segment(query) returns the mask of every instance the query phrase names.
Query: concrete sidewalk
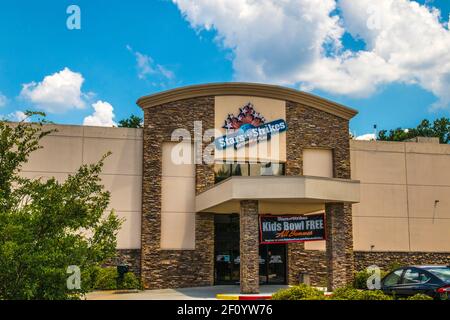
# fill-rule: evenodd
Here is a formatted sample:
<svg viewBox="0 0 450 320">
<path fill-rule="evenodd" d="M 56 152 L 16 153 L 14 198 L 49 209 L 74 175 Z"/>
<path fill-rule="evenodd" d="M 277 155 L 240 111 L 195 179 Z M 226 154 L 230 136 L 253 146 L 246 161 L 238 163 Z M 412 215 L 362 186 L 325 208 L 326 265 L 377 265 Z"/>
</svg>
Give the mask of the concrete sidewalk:
<svg viewBox="0 0 450 320">
<path fill-rule="evenodd" d="M 171 289 L 147 290 L 134 293 L 114 293 L 114 291 L 96 291 L 86 295 L 87 300 L 201 300 L 205 299 L 210 300 L 215 300 L 217 294 L 239 294 L 240 290 L 239 286 L 230 285 L 228 286 L 215 286 L 191 288 Z M 270 295 L 279 290 L 279 289 L 288 288 L 286 285 L 264 285 L 260 287 L 260 295 Z"/>
</svg>

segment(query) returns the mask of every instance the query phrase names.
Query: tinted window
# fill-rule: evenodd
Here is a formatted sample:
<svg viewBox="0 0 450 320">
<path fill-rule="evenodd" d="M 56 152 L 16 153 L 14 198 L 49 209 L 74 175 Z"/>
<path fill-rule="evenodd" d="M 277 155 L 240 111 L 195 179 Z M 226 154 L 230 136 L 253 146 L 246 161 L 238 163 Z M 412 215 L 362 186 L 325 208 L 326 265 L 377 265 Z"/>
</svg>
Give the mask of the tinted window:
<svg viewBox="0 0 450 320">
<path fill-rule="evenodd" d="M 390 286 L 397 285 L 400 281 L 401 276 L 403 272 L 403 268 L 399 270 L 395 271 L 386 277 L 383 282 L 385 286 Z"/>
<path fill-rule="evenodd" d="M 421 284 L 429 282 L 431 279 L 431 277 L 425 273 L 417 269 L 409 269 L 404 273 L 402 284 Z"/>
<path fill-rule="evenodd" d="M 217 183 L 231 177 L 231 165 L 227 164 L 215 164 L 214 168 L 215 172 L 215 183 Z"/>
<path fill-rule="evenodd" d="M 265 176 L 265 175 L 274 176 L 279 176 L 284 175 L 284 164 L 276 163 L 267 163 L 261 165 L 260 174 L 260 175 Z"/>
<path fill-rule="evenodd" d="M 446 267 L 442 267 L 440 268 L 431 268 L 427 269 L 427 270 L 440 279 L 445 282 L 450 282 L 450 268 Z"/>
<path fill-rule="evenodd" d="M 285 163 L 255 163 L 243 162 L 241 163 L 230 164 L 222 163 L 216 163 L 214 167 L 215 175 L 215 183 L 218 183 L 232 176 L 281 176 L 285 174 Z"/>
</svg>

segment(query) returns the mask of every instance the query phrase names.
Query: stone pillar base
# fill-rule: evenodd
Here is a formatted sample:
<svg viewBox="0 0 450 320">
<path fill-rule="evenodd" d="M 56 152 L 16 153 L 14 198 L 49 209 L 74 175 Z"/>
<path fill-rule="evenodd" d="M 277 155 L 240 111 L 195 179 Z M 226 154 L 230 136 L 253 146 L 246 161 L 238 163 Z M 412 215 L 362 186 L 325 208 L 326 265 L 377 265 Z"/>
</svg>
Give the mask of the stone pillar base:
<svg viewBox="0 0 450 320">
<path fill-rule="evenodd" d="M 329 292 L 341 287 L 343 287 L 351 283 L 353 279 L 354 267 L 352 225 L 352 213 L 351 204 L 337 203 L 326 204 L 326 248 L 327 270 L 327 285 Z"/>
</svg>

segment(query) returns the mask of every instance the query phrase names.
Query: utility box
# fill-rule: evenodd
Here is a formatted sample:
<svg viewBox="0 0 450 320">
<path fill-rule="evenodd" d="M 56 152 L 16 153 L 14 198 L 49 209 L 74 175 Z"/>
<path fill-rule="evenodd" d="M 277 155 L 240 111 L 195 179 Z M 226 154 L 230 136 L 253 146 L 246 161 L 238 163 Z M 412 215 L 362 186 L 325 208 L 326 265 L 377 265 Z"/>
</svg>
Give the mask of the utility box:
<svg viewBox="0 0 450 320">
<path fill-rule="evenodd" d="M 310 274 L 305 272 L 303 272 L 299 274 L 299 282 L 300 284 L 304 284 L 310 286 L 311 284 L 310 278 Z"/>
<path fill-rule="evenodd" d="M 129 272 L 129 266 L 127 265 L 118 265 L 117 267 L 117 271 L 118 275 L 117 282 L 118 288 L 121 285 L 124 279 L 125 274 Z"/>
</svg>

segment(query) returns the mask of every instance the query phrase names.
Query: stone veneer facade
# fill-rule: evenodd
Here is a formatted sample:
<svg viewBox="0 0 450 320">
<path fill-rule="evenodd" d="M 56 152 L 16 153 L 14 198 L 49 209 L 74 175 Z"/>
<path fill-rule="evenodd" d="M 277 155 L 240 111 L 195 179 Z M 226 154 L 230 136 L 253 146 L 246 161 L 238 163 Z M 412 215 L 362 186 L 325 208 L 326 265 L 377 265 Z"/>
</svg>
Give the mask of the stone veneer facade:
<svg viewBox="0 0 450 320">
<path fill-rule="evenodd" d="M 336 288 L 343 287 L 352 282 L 354 273 L 353 239 L 352 234 L 352 213 L 350 204 L 336 203 L 332 203 L 325 206 L 326 218 L 326 252 L 327 274 L 327 286 L 330 291 Z"/>
<path fill-rule="evenodd" d="M 164 104 L 145 110 L 143 182 L 142 248 L 139 255 L 139 250 L 120 250 L 120 254 L 111 264 L 127 262 L 133 271 L 140 273 L 145 288 L 168 288 L 209 285 L 214 284 L 214 215 L 205 213 L 196 214 L 196 250 L 171 251 L 160 249 L 161 189 L 161 169 L 162 143 L 170 140 L 173 129 L 182 128 L 188 129 L 193 135 L 193 120 L 202 121 L 203 130 L 214 127 L 214 96 L 181 100 Z M 305 250 L 303 243 L 288 244 L 287 279 L 289 284 L 298 284 L 301 273 L 310 274 L 311 285 L 337 287 L 351 281 L 353 272 L 374 264 L 386 269 L 394 263 L 409 264 L 450 264 L 450 253 L 400 252 L 353 252 L 351 206 L 347 204 L 337 203 L 326 205 L 327 240 L 328 252 Z M 286 175 L 293 176 L 303 175 L 303 161 L 302 157 L 304 148 L 328 148 L 333 150 L 334 170 L 334 178 L 350 179 L 349 129 L 347 120 L 320 110 L 297 103 L 286 101 L 286 115 L 289 128 L 287 132 L 287 148 Z M 212 166 L 196 165 L 196 191 L 199 193 L 214 185 L 214 172 Z M 253 224 L 247 219 L 243 221 L 245 228 L 254 228 L 255 214 L 250 212 L 258 205 L 253 201 L 246 201 L 241 205 L 245 217 L 252 217 Z M 254 257 L 258 249 L 253 237 L 246 239 L 243 244 Z M 252 292 L 257 286 L 256 280 L 249 276 L 242 291 Z M 256 275 L 259 265 L 250 261 L 242 272 Z"/>
<path fill-rule="evenodd" d="M 204 213 L 196 215 L 196 246 L 195 250 L 189 250 L 173 251 L 160 249 L 161 203 L 162 147 L 163 142 L 170 142 L 172 132 L 179 128 L 185 128 L 194 135 L 194 121 L 203 121 L 203 131 L 214 126 L 214 96 L 177 101 L 146 109 L 144 113 L 143 162 L 141 241 L 141 276 L 144 287 L 149 289 L 164 288 L 170 288 L 213 285 L 214 279 L 214 215 Z M 204 165 L 196 165 L 196 191 L 199 192 L 214 184 L 214 172 L 212 167 Z"/>
<path fill-rule="evenodd" d="M 145 288 L 167 288 L 212 285 L 214 281 L 214 214 L 196 214 L 196 250 L 169 251 L 160 249 L 162 149 L 162 143 L 171 141 L 171 135 L 174 129 L 183 128 L 189 130 L 193 136 L 194 130 L 193 121 L 202 121 L 203 131 L 214 127 L 214 97 L 210 96 L 176 101 L 144 109 L 144 152 L 142 196 L 141 275 Z M 293 176 L 302 175 L 302 152 L 304 148 L 328 148 L 333 150 L 334 178 L 350 179 L 350 166 L 349 131 L 348 120 L 317 109 L 293 102 L 286 101 L 286 120 L 289 127 L 287 134 L 287 152 L 286 175 Z M 327 256 L 332 257 L 337 261 L 329 261 L 328 266 L 334 268 L 328 271 L 328 278 L 332 286 L 344 283 L 349 280 L 350 276 L 343 279 L 336 276 L 336 272 L 345 272 L 348 276 L 353 273 L 351 206 L 340 204 L 327 205 L 327 217 L 337 215 L 326 223 L 330 229 L 327 236 L 335 242 Z M 302 243 L 288 245 L 288 282 L 293 284 L 297 281 L 303 265 L 307 265 Z M 196 165 L 196 190 L 198 194 L 214 184 L 214 166 Z M 255 281 L 250 278 L 243 291 L 254 292 Z M 248 271 L 258 276 L 250 262 Z M 254 250 L 259 251 L 256 243 Z M 207 147 L 204 141 L 202 147 Z M 253 238 L 248 241 L 254 243 Z"/>
<path fill-rule="evenodd" d="M 375 265 L 379 266 L 382 270 L 387 271 L 396 265 L 450 265 L 450 252 L 404 252 L 354 251 L 354 271 L 360 271 L 365 270 L 368 266 Z M 294 253 L 290 253 L 290 256 L 295 255 L 296 259 L 291 259 L 289 266 L 293 270 L 289 270 L 289 274 L 299 275 L 302 273 L 310 275 L 311 284 L 315 286 L 326 286 L 328 278 L 327 271 L 327 259 L 325 251 L 313 250 L 304 250 L 304 248 L 299 248 Z M 299 284 L 299 277 L 289 279 L 289 284 Z"/>
<path fill-rule="evenodd" d="M 349 125 L 348 120 L 339 117 L 328 113 L 288 101 L 286 105 L 286 113 L 289 129 L 287 133 L 287 150 L 286 175 L 296 176 L 303 174 L 303 148 L 327 148 L 333 150 L 333 173 L 335 178 L 350 179 L 350 164 Z M 352 216 L 351 205 L 337 204 L 328 204 L 326 208 L 326 212 L 328 259 L 323 260 L 320 253 L 305 251 L 303 243 L 288 244 L 288 284 L 298 283 L 301 273 L 307 272 L 307 266 L 317 263 L 316 273 L 311 274 L 311 282 L 324 285 L 327 278 L 329 288 L 339 286 L 351 281 L 354 267 L 353 255 Z M 337 272 L 346 274 L 345 279 L 334 274 Z M 326 269 L 328 265 L 328 273 L 325 278 Z"/>
<path fill-rule="evenodd" d="M 141 249 L 118 249 L 115 257 L 103 265 L 106 267 L 115 267 L 119 265 L 129 265 L 129 271 L 133 273 L 138 276 L 140 275 L 141 261 Z"/>
<path fill-rule="evenodd" d="M 240 270 L 240 280 L 241 293 L 249 294 L 254 293 L 259 293 L 259 222 L 258 218 L 259 210 L 258 201 L 252 200 L 245 200 L 240 202 L 240 258 L 241 267 Z"/>
<path fill-rule="evenodd" d="M 450 265 L 450 252 L 380 252 L 374 251 L 370 252 L 360 251 L 355 251 L 355 266 L 356 270 L 363 270 L 369 266 L 376 265 L 385 270 L 389 270 L 392 266 L 400 264 L 403 265 Z"/>
</svg>

